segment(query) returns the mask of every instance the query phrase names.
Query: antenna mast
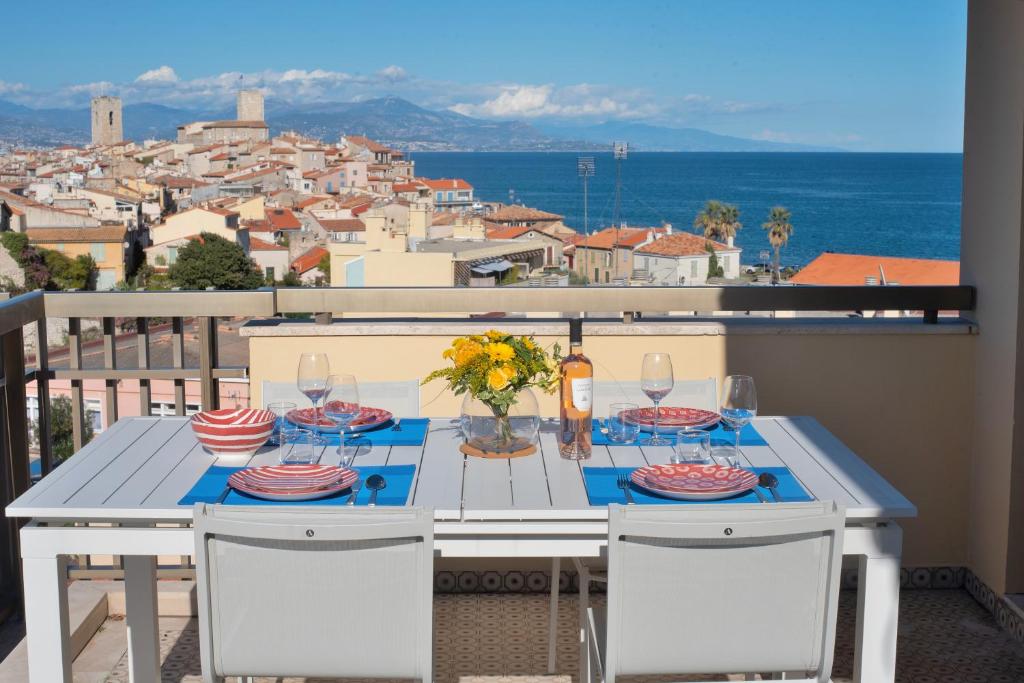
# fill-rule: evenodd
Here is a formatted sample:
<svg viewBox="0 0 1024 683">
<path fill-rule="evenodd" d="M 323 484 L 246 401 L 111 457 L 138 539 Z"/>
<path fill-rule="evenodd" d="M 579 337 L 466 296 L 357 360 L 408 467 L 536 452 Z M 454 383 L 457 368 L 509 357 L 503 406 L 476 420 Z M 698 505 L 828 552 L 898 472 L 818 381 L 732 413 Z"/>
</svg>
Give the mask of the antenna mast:
<svg viewBox="0 0 1024 683">
<path fill-rule="evenodd" d="M 618 278 L 619 270 L 619 256 L 617 252 L 620 238 L 621 216 L 621 171 L 622 161 L 627 158 L 628 148 L 628 142 L 621 141 L 613 143 L 613 155 L 616 166 L 616 176 L 615 199 L 614 214 L 615 242 L 612 249 L 612 257 L 615 262 L 615 277 Z"/>
<path fill-rule="evenodd" d="M 583 182 L 584 204 L 584 234 L 589 236 L 588 203 L 588 178 L 595 175 L 595 164 L 594 157 L 578 157 L 577 166 L 578 176 L 582 178 Z"/>
</svg>

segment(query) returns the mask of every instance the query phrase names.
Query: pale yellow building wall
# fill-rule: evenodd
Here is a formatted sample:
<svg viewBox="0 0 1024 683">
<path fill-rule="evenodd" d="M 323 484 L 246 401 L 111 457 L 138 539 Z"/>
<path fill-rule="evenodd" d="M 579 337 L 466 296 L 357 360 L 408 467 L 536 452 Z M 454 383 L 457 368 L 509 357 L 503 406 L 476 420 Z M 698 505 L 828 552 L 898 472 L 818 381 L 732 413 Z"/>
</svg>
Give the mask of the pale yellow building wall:
<svg viewBox="0 0 1024 683">
<path fill-rule="evenodd" d="M 206 232 L 214 233 L 231 241 L 236 241 L 236 232 L 225 226 L 225 218 L 221 215 L 201 210 L 193 210 L 171 216 L 162 224 L 152 227 L 150 233 L 153 244 L 159 244 Z"/>
<path fill-rule="evenodd" d="M 330 283 L 332 287 L 343 287 L 347 286 L 346 279 L 346 271 L 345 264 L 355 258 L 364 254 L 367 246 L 363 243 L 353 242 L 344 242 L 342 243 L 331 243 L 328 245 L 331 261 L 331 278 Z"/>
<path fill-rule="evenodd" d="M 815 333 L 660 335 L 653 332 L 642 336 L 584 336 L 585 353 L 594 361 L 596 382 L 638 381 L 643 353 L 654 350 L 670 352 L 678 380 L 716 377 L 720 384 L 726 374 L 741 373 L 755 376 L 761 415 L 812 415 L 918 506 L 919 518 L 899 522 L 906 529 L 904 565 L 966 565 L 969 500 L 965 481 L 969 480 L 973 393 L 973 352 L 977 337 L 966 334 L 864 334 L 827 332 Z M 455 336 L 490 326 L 452 324 L 433 334 L 411 336 L 408 329 L 378 334 L 339 336 L 255 337 L 250 339 L 250 371 L 254 406 L 260 403 L 262 381 L 292 382 L 300 352 L 323 351 L 337 364 L 359 357 L 359 379 L 367 381 L 406 381 L 424 376 L 443 364 L 441 353 Z M 461 400 L 436 382 L 421 389 L 421 415 L 442 417 L 458 415 Z M 552 396 L 538 396 L 544 416 L 557 416 L 557 402 Z M 556 338 L 544 335 L 537 340 L 548 347 Z M 564 348 L 566 337 L 557 338 Z"/>
<path fill-rule="evenodd" d="M 264 195 L 260 194 L 248 200 L 232 206 L 231 209 L 239 214 L 239 220 L 263 220 L 265 217 L 265 200 Z"/>
<path fill-rule="evenodd" d="M 104 259 L 98 260 L 94 258 L 98 269 L 116 272 L 116 281 L 124 281 L 124 256 L 123 245 L 121 241 L 115 242 L 94 242 L 104 245 Z M 34 242 L 34 246 L 57 251 L 72 259 L 80 255 L 92 255 L 91 248 L 92 243 L 76 242 L 59 243 L 55 242 Z"/>
<path fill-rule="evenodd" d="M 450 253 L 381 252 L 368 252 L 364 255 L 365 261 L 365 287 L 384 286 L 398 286 L 451 287 L 454 283 L 454 265 Z"/>
</svg>

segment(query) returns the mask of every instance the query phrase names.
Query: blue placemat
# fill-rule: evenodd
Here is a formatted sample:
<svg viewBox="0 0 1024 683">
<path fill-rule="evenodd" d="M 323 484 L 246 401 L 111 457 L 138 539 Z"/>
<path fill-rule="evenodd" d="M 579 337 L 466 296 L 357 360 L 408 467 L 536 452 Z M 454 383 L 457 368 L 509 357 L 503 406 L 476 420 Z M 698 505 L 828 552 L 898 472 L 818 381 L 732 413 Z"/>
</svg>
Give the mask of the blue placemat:
<svg viewBox="0 0 1024 683">
<path fill-rule="evenodd" d="M 642 446 L 644 441 L 649 437 L 651 433 L 641 431 L 638 440 L 631 444 L 621 444 L 611 442 L 602 430 L 603 424 L 595 418 L 592 429 L 592 444 L 597 445 Z M 732 446 L 735 442 L 735 432 L 727 427 L 720 421 L 716 426 L 708 430 L 711 435 L 712 446 Z M 751 423 L 741 428 L 740 437 L 740 446 L 768 446 L 767 442 Z M 661 434 L 674 442 L 675 434 Z"/>
<path fill-rule="evenodd" d="M 584 478 L 590 504 L 596 506 L 603 506 L 613 503 L 626 504 L 624 492 L 616 486 L 616 480 L 619 475 L 629 475 L 636 468 L 588 467 L 583 468 Z M 779 480 L 778 493 L 784 502 L 806 502 L 814 500 L 786 467 L 765 467 L 761 468 L 747 468 L 757 473 L 773 473 Z M 631 484 L 630 489 L 636 504 L 666 504 L 725 503 L 758 503 L 759 499 L 753 491 L 735 497 L 711 501 L 687 501 L 671 499 L 657 495 Z M 761 490 L 770 503 L 772 499 L 770 492 L 766 488 Z"/>
<path fill-rule="evenodd" d="M 377 505 L 402 506 L 406 504 L 415 474 L 416 465 L 398 465 L 394 466 L 354 466 L 362 481 L 374 474 L 379 474 L 385 477 L 387 484 L 386 488 L 380 491 L 376 501 Z M 198 502 L 215 503 L 222 494 L 231 474 L 243 468 L 211 465 L 184 497 L 178 501 L 178 505 L 191 506 Z M 344 505 L 351 493 L 347 490 L 330 497 L 308 501 L 286 502 L 271 501 L 255 498 L 231 489 L 221 504 L 228 505 Z M 357 495 L 356 504 L 361 505 L 368 503 L 371 492 L 364 485 Z"/>
<path fill-rule="evenodd" d="M 345 438 L 347 444 L 369 444 L 375 446 L 418 446 L 424 443 L 430 422 L 429 418 L 402 418 L 397 431 L 393 429 L 394 423 L 390 421 L 382 426 L 372 430 L 347 434 Z M 328 444 L 337 446 L 340 440 L 339 434 L 324 432 L 320 435 L 325 438 Z"/>
</svg>

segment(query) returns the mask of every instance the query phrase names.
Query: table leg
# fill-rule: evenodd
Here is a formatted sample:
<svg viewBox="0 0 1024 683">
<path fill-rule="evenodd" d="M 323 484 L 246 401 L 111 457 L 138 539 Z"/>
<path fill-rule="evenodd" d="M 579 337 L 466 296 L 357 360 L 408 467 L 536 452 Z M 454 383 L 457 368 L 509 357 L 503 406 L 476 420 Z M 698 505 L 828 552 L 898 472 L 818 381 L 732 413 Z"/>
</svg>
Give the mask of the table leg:
<svg viewBox="0 0 1024 683">
<path fill-rule="evenodd" d="M 152 556 L 133 555 L 123 557 L 125 576 L 126 614 L 129 678 L 132 683 L 157 683 L 160 679 L 159 641 L 156 578 L 156 557 Z"/>
<path fill-rule="evenodd" d="M 859 573 L 856 640 L 854 662 L 854 680 L 858 683 L 893 683 L 895 679 L 902 537 L 902 530 L 898 525 L 891 523 L 876 527 L 872 534 L 872 547 L 859 556 Z"/>
<path fill-rule="evenodd" d="M 560 558 L 555 556 L 552 560 L 549 614 L 548 673 L 553 675 L 556 671 L 557 661 L 557 638 L 559 603 L 560 580 Z"/>
<path fill-rule="evenodd" d="M 29 680 L 33 683 L 71 683 L 70 633 L 67 596 L 67 579 L 62 557 L 24 557 L 23 562 L 23 576 Z"/>
</svg>

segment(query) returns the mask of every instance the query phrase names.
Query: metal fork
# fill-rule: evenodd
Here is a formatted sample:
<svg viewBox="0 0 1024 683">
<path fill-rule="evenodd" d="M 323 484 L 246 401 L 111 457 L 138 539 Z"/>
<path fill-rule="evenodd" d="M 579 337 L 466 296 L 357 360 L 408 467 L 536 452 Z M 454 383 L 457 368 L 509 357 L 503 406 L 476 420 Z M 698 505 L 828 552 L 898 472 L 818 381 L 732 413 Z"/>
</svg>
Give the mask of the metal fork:
<svg viewBox="0 0 1024 683">
<path fill-rule="evenodd" d="M 351 488 L 351 493 L 345 504 L 348 505 L 354 505 L 357 496 L 362 487 L 362 481 L 357 479 L 353 484 Z"/>
<path fill-rule="evenodd" d="M 630 488 L 630 479 L 628 475 L 618 475 L 616 482 L 617 487 L 623 491 L 626 499 L 627 505 L 631 505 L 635 504 Z"/>
<path fill-rule="evenodd" d="M 397 432 L 402 431 L 400 426 L 401 422 L 401 418 L 396 418 L 393 426 L 390 431 Z"/>
</svg>

